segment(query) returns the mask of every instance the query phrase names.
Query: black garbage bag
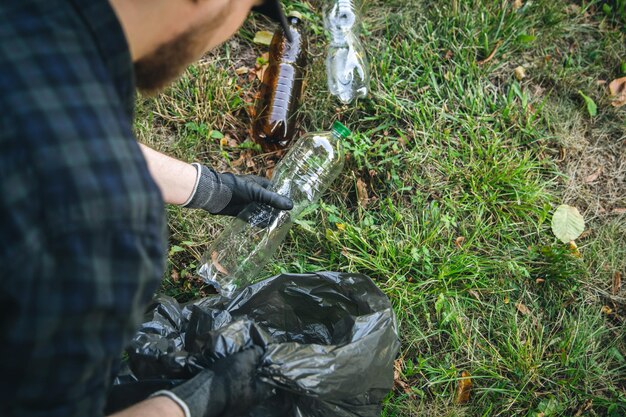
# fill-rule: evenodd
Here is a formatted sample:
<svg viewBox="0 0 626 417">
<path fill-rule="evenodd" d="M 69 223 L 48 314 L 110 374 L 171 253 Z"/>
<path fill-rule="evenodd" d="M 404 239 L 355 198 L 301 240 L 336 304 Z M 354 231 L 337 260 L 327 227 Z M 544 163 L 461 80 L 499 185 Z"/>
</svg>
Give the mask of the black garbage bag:
<svg viewBox="0 0 626 417">
<path fill-rule="evenodd" d="M 116 380 L 109 399 L 108 412 L 136 402 L 159 389 L 171 387 L 188 379 L 217 360 L 256 345 L 265 349 L 259 371 L 264 380 L 276 387 L 276 395 L 248 413 L 252 417 L 291 416 L 380 416 L 381 404 L 393 385 L 393 362 L 399 348 L 395 317 L 389 300 L 366 275 L 319 271 L 311 274 L 282 274 L 247 287 L 230 300 L 218 295 L 199 300 L 181 308 L 175 300 L 165 297 L 158 298 L 148 312 L 148 319 L 141 327 L 128 349 L 128 367 Z"/>
</svg>

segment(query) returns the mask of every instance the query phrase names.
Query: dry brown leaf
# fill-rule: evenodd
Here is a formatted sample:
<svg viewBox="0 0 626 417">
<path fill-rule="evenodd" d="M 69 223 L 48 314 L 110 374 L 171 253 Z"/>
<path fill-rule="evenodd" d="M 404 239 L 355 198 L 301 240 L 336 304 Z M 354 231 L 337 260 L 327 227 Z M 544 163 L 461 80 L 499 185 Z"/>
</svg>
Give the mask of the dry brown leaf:
<svg viewBox="0 0 626 417">
<path fill-rule="evenodd" d="M 591 399 L 589 399 L 580 407 L 574 416 L 575 417 L 580 417 L 587 411 L 591 408 L 593 404 L 593 400 Z"/>
<path fill-rule="evenodd" d="M 402 379 L 401 368 L 402 370 L 402 358 L 394 360 L 394 384 L 396 388 L 401 389 L 405 393 L 410 395 L 414 393 L 413 392 L 409 384 Z"/>
<path fill-rule="evenodd" d="M 541 284 L 545 282 L 545 279 L 541 278 L 537 278 L 536 281 L 537 284 Z"/>
<path fill-rule="evenodd" d="M 242 166 L 245 161 L 245 157 L 242 153 L 239 158 L 236 160 L 232 162 L 232 166 L 237 168 L 238 167 Z"/>
<path fill-rule="evenodd" d="M 256 77 L 261 81 L 263 81 L 263 78 L 266 71 L 269 65 L 270 64 L 265 64 L 259 68 L 255 70 Z"/>
<path fill-rule="evenodd" d="M 451 50 L 447 50 L 444 56 L 444 59 L 449 60 L 454 56 L 453 52 Z"/>
<path fill-rule="evenodd" d="M 229 274 L 228 270 L 221 265 L 218 260 L 219 256 L 219 254 L 217 251 L 213 251 L 211 254 L 212 263 L 218 271 L 219 272 L 226 275 L 230 275 Z"/>
<path fill-rule="evenodd" d="M 239 75 L 247 74 L 250 70 L 248 67 L 244 66 L 237 68 L 235 71 L 236 74 Z"/>
<path fill-rule="evenodd" d="M 616 107 L 620 107 L 626 104 L 626 77 L 622 77 L 612 81 L 609 85 L 609 89 L 611 98 L 611 102 L 612 106 Z"/>
<path fill-rule="evenodd" d="M 358 178 L 356 184 L 357 197 L 360 205 L 364 208 L 366 208 L 369 203 L 369 198 L 366 184 L 362 179 Z"/>
<path fill-rule="evenodd" d="M 527 306 L 520 302 L 518 302 L 514 304 L 516 308 L 521 314 L 526 315 L 530 315 L 531 313 L 530 309 Z"/>
<path fill-rule="evenodd" d="M 252 157 L 249 156 L 249 154 L 247 154 L 248 156 L 245 160 L 246 167 L 248 168 L 252 168 L 256 170 L 256 165 Z"/>
<path fill-rule="evenodd" d="M 616 271 L 613 276 L 612 295 L 618 295 L 621 289 L 621 272 L 617 271 Z"/>
<path fill-rule="evenodd" d="M 459 405 L 462 404 L 466 404 L 469 400 L 472 386 L 471 375 L 468 371 L 461 371 L 461 378 L 458 382 L 455 399 L 455 404 Z"/>
<path fill-rule="evenodd" d="M 514 0 L 513 2 L 513 6 L 514 10 L 517 10 L 523 6 L 523 0 Z"/>
<path fill-rule="evenodd" d="M 231 138 L 227 136 L 228 142 L 228 146 L 233 148 L 238 146 L 238 141 L 235 139 Z"/>
<path fill-rule="evenodd" d="M 172 271 L 170 275 L 171 279 L 174 283 L 178 282 L 179 278 L 180 280 L 180 275 L 178 271 L 174 269 L 172 269 Z"/>
<path fill-rule="evenodd" d="M 591 183 L 595 181 L 599 178 L 602 173 L 602 167 L 600 167 L 594 172 L 585 178 L 585 183 Z"/>
<path fill-rule="evenodd" d="M 526 77 L 526 71 L 524 67 L 523 66 L 519 66 L 514 69 L 514 73 L 515 77 L 518 81 L 520 81 Z"/>
</svg>

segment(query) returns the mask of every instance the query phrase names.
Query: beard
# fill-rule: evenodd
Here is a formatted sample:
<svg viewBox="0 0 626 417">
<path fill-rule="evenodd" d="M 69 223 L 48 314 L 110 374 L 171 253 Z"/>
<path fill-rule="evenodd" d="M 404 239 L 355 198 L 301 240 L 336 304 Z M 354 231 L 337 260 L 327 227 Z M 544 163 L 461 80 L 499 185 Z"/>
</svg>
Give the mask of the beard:
<svg viewBox="0 0 626 417">
<path fill-rule="evenodd" d="M 200 42 L 201 32 L 200 28 L 192 28 L 173 39 L 159 46 L 156 50 L 149 54 L 134 62 L 135 78 L 137 89 L 142 93 L 148 95 L 154 95 L 166 87 L 183 73 L 189 64 L 198 58 L 198 50 L 201 49 Z"/>
</svg>

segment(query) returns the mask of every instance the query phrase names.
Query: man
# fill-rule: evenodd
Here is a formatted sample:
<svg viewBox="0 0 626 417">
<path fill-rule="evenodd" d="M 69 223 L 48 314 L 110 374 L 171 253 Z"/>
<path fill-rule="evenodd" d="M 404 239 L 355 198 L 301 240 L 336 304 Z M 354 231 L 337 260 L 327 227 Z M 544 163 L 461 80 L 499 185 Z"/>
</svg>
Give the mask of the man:
<svg viewBox="0 0 626 417">
<path fill-rule="evenodd" d="M 159 90 L 180 73 L 187 64 L 232 36 L 259 0 L 2 0 L 0 4 L 0 416 L 101 416 L 111 379 L 117 373 L 121 352 L 140 322 L 142 312 L 158 286 L 163 270 L 166 248 L 163 201 L 207 210 L 213 214 L 236 215 L 248 204 L 256 201 L 281 209 L 291 209 L 291 200 L 265 190 L 267 180 L 217 173 L 202 165 L 188 165 L 136 144 L 132 136 L 132 121 L 135 86 L 147 91 Z M 216 416 L 237 413 L 269 393 L 254 375 L 259 352 L 251 350 L 239 353 L 237 360 L 218 362 L 212 371 L 205 371 L 179 387 L 162 392 L 120 413 L 124 416 Z M 273 2 L 262 10 L 275 13 L 277 5 Z"/>
</svg>

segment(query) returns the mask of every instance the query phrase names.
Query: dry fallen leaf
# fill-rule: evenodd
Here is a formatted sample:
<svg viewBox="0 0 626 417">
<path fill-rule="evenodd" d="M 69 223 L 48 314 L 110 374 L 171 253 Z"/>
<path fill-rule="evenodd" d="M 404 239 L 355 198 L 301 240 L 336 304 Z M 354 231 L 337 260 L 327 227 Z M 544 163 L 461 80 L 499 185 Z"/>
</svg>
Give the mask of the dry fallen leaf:
<svg viewBox="0 0 626 417">
<path fill-rule="evenodd" d="M 618 295 L 621 289 L 621 272 L 617 271 L 616 271 L 613 276 L 612 295 Z"/>
<path fill-rule="evenodd" d="M 236 74 L 239 75 L 247 74 L 250 70 L 248 67 L 243 66 L 238 68 L 235 71 Z"/>
<path fill-rule="evenodd" d="M 239 158 L 236 160 L 232 162 L 232 166 L 236 168 L 242 166 L 245 161 L 245 157 L 242 153 Z"/>
<path fill-rule="evenodd" d="M 564 243 L 567 243 L 575 240 L 581 235 L 585 228 L 585 224 L 584 219 L 576 207 L 574 207 L 567 205 L 560 205 L 556 210 L 553 216 L 551 224 L 552 230 L 555 236 Z"/>
<path fill-rule="evenodd" d="M 180 280 L 180 275 L 178 271 L 174 269 L 172 269 L 172 271 L 170 275 L 171 279 L 174 283 L 178 282 L 179 278 Z"/>
<path fill-rule="evenodd" d="M 360 205 L 364 208 L 366 208 L 369 203 L 369 198 L 366 184 L 361 178 L 357 179 L 356 185 L 357 197 Z"/>
<path fill-rule="evenodd" d="M 593 400 L 591 399 L 589 399 L 580 407 L 574 416 L 575 417 L 580 417 L 587 411 L 591 408 L 593 404 Z"/>
<path fill-rule="evenodd" d="M 600 167 L 594 172 L 585 178 L 585 183 L 591 183 L 595 181 L 599 178 L 602 173 L 602 167 Z"/>
<path fill-rule="evenodd" d="M 537 284 L 541 284 L 545 282 L 545 279 L 541 278 L 537 278 L 536 281 Z"/>
<path fill-rule="evenodd" d="M 468 371 L 462 371 L 461 378 L 458 382 L 455 399 L 455 404 L 459 405 L 462 404 L 466 404 L 470 398 L 470 394 L 472 386 L 471 375 Z"/>
<path fill-rule="evenodd" d="M 212 263 L 218 271 L 219 272 L 226 275 L 230 275 L 229 274 L 228 270 L 221 265 L 218 260 L 219 256 L 219 254 L 217 251 L 213 251 L 211 254 Z"/>
<path fill-rule="evenodd" d="M 401 372 L 402 366 L 402 358 L 394 360 L 394 384 L 396 388 L 401 389 L 404 393 L 409 394 L 413 394 L 410 385 L 403 380 Z"/>
<path fill-rule="evenodd" d="M 474 290 L 469 290 L 468 293 L 473 296 L 473 297 L 479 301 L 481 301 L 481 300 L 480 296 L 478 292 Z"/>
<path fill-rule="evenodd" d="M 455 246 L 460 249 L 465 241 L 465 237 L 461 236 L 460 236 L 455 239 Z"/>
<path fill-rule="evenodd" d="M 269 64 L 264 64 L 264 65 L 254 71 L 256 75 L 257 78 L 261 81 L 263 81 L 264 75 L 266 71 L 269 66 Z"/>
<path fill-rule="evenodd" d="M 269 46 L 271 43 L 273 37 L 273 33 L 268 31 L 257 31 L 253 40 L 254 43 Z"/>
<path fill-rule="evenodd" d="M 626 104 L 626 77 L 622 77 L 612 81 L 609 85 L 609 89 L 611 98 L 611 102 L 612 106 L 616 107 L 620 107 Z"/>
<path fill-rule="evenodd" d="M 514 73 L 515 77 L 518 81 L 520 81 L 526 77 L 526 71 L 524 67 L 523 66 L 519 66 L 514 69 Z"/>
<path fill-rule="evenodd" d="M 516 11 L 517 10 L 523 6 L 523 0 L 514 0 L 513 3 L 513 7 Z"/>
<path fill-rule="evenodd" d="M 601 308 L 601 313 L 608 315 L 610 315 L 612 313 L 612 309 L 609 307 L 605 305 Z"/>
<path fill-rule="evenodd" d="M 527 306 L 520 302 L 518 302 L 514 304 L 516 308 L 521 314 L 526 315 L 530 315 L 531 313 L 530 309 Z"/>
</svg>

